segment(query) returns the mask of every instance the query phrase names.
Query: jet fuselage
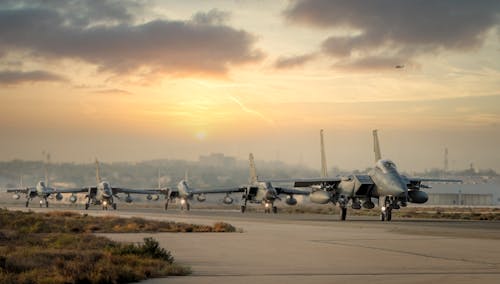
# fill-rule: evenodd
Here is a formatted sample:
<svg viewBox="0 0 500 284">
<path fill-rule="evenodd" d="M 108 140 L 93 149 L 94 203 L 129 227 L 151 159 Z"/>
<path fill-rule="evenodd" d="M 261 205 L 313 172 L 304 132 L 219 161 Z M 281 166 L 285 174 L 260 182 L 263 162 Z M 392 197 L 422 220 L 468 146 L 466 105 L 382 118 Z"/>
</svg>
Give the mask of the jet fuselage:
<svg viewBox="0 0 500 284">
<path fill-rule="evenodd" d="M 102 204 L 112 204 L 113 202 L 113 196 L 112 189 L 108 181 L 104 181 L 99 183 L 98 182 L 97 188 L 94 199 L 98 202 Z"/>
<path fill-rule="evenodd" d="M 372 196 L 376 197 L 385 196 L 391 196 L 395 197 L 402 198 L 406 201 L 408 193 L 407 185 L 403 178 L 398 171 L 395 164 L 389 160 L 379 160 L 369 174 L 375 184 L 374 188 L 372 192 Z"/>
<path fill-rule="evenodd" d="M 258 189 L 255 198 L 257 201 L 261 201 L 265 203 L 273 203 L 277 198 L 278 200 L 278 195 L 276 190 L 272 185 L 270 182 L 258 182 Z"/>
</svg>

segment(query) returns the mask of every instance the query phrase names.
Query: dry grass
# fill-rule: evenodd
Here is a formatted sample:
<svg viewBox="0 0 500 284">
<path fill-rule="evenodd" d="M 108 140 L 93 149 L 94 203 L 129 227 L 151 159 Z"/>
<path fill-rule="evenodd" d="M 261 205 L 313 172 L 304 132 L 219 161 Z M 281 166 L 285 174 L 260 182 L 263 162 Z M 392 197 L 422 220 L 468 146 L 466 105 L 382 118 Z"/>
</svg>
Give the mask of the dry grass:
<svg viewBox="0 0 500 284">
<path fill-rule="evenodd" d="M 221 224 L 217 223 L 212 226 L 183 223 L 148 220 L 141 218 L 122 218 L 109 216 L 101 217 L 92 216 L 70 212 L 58 211 L 43 213 L 12 211 L 4 210 L 0 209 L 0 224 L 2 224 L 2 228 L 16 230 L 22 233 L 47 233 L 51 232 L 68 233 L 127 233 L 150 232 L 232 232 L 237 231 L 229 224 L 224 224 L 225 230 L 221 230 Z"/>
<path fill-rule="evenodd" d="M 500 220 L 500 208 L 472 207 L 407 207 L 409 208 L 404 208 L 395 214 L 397 216 L 405 218 L 420 218 L 443 219 L 468 220 L 489 220 L 491 221 Z"/>
<path fill-rule="evenodd" d="M 0 283 L 117 283 L 134 282 L 154 277 L 164 277 L 174 275 L 185 275 L 190 273 L 190 268 L 176 264 L 170 252 L 160 247 L 157 241 L 151 238 L 145 238 L 142 244 L 123 244 L 92 234 L 94 232 L 106 233 L 121 232 L 235 232 L 235 228 L 229 224 L 220 222 L 210 226 L 170 222 L 151 221 L 138 218 L 95 217 L 68 212 L 35 213 L 31 212 L 11 211 L 0 209 Z"/>
<path fill-rule="evenodd" d="M 500 220 L 500 208 L 482 207 L 444 207 L 432 206 L 414 207 L 412 206 L 393 211 L 394 217 L 407 218 L 418 218 L 441 219 L 468 220 Z M 312 204 L 308 205 L 287 206 L 280 209 L 280 213 L 293 214 L 324 214 L 339 215 L 339 208 L 330 204 L 328 205 L 321 205 Z M 380 212 L 377 207 L 373 209 L 365 209 L 355 210 L 349 209 L 349 214 L 355 216 L 378 216 Z M 262 208 L 254 207 L 247 211 L 258 211 Z"/>
</svg>

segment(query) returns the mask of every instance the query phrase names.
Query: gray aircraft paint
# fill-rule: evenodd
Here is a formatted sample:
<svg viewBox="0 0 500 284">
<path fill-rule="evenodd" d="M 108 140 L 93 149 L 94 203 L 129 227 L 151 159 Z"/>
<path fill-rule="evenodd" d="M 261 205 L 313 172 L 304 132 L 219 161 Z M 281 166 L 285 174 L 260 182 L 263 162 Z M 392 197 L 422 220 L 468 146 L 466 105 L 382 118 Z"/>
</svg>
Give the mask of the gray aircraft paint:
<svg viewBox="0 0 500 284">
<path fill-rule="evenodd" d="M 22 176 L 20 182 L 20 188 L 9 188 L 5 191 L 9 193 L 14 193 L 14 199 L 20 199 L 20 194 L 24 194 L 26 197 L 26 207 L 29 207 L 29 204 L 32 199 L 38 197 L 40 200 L 40 208 L 44 205 L 49 208 L 49 203 L 48 199 L 53 195 L 55 195 L 57 200 L 62 200 L 62 193 L 68 192 L 65 189 L 57 190 L 49 186 L 49 180 L 48 165 L 50 161 L 50 154 L 45 155 L 44 151 L 43 169 L 44 173 L 44 181 L 40 181 L 33 187 L 23 187 L 22 182 Z"/>
<path fill-rule="evenodd" d="M 223 199 L 223 203 L 230 204 L 235 200 L 229 194 L 235 192 L 241 192 L 243 191 L 240 187 L 228 188 L 197 189 L 190 187 L 188 183 L 188 173 L 186 170 L 185 178 L 178 183 L 176 188 L 172 188 L 160 189 L 158 192 L 165 195 L 166 200 L 165 205 L 165 210 L 167 210 L 171 200 L 179 200 L 181 204 L 181 210 L 190 210 L 191 206 L 191 200 L 193 200 L 195 195 L 197 200 L 203 203 L 206 199 L 206 194 L 226 193 L 226 195 Z"/>
<path fill-rule="evenodd" d="M 390 160 L 382 158 L 377 130 L 373 130 L 373 141 L 374 145 L 375 167 L 366 175 L 352 175 L 347 177 L 331 178 L 323 178 L 299 179 L 295 180 L 295 187 L 309 187 L 313 189 L 310 195 L 310 200 L 316 203 L 325 204 L 331 202 L 338 205 L 341 209 L 341 220 L 345 220 L 347 207 L 350 202 L 352 209 L 359 209 L 363 207 L 372 209 L 374 205 L 371 201 L 371 198 L 378 198 L 379 207 L 381 211 L 381 220 L 391 221 L 392 209 L 398 209 L 402 206 L 406 206 L 407 202 L 422 203 L 427 202 L 427 194 L 419 189 L 428 187 L 420 183 L 423 182 L 461 182 L 460 180 L 442 179 L 409 178 L 400 174 L 397 169 L 395 163 Z M 323 140 L 323 131 L 320 132 L 321 142 L 321 147 L 324 147 Z M 321 149 L 322 156 L 325 149 Z"/>
<path fill-rule="evenodd" d="M 244 213 L 248 202 L 250 203 L 263 204 L 265 208 L 265 212 L 268 213 L 272 212 L 277 214 L 277 208 L 274 203 L 278 200 L 282 199 L 278 196 L 281 194 L 286 194 L 288 195 L 285 201 L 288 205 L 295 205 L 297 202 L 293 196 L 294 194 L 301 195 L 308 195 L 309 193 L 304 191 L 279 187 L 274 187 L 270 181 L 260 181 L 258 178 L 253 154 L 249 153 L 249 184 L 243 187 L 244 193 L 241 200 L 241 212 Z"/>
<path fill-rule="evenodd" d="M 114 187 L 107 181 L 101 178 L 99 161 L 96 158 L 95 162 L 96 170 L 96 186 L 86 186 L 81 188 L 65 189 L 63 193 L 72 193 L 72 198 L 69 200 L 74 203 L 77 199 L 75 194 L 79 194 L 86 193 L 86 200 L 85 207 L 86 211 L 91 205 L 101 205 L 103 210 L 107 210 L 109 205 L 116 210 L 117 204 L 114 198 L 121 199 L 118 195 L 120 193 L 126 194 L 125 202 L 133 202 L 129 194 L 144 194 L 150 196 L 154 195 L 159 197 L 162 191 L 155 189 L 134 189 L 119 187 Z"/>
</svg>

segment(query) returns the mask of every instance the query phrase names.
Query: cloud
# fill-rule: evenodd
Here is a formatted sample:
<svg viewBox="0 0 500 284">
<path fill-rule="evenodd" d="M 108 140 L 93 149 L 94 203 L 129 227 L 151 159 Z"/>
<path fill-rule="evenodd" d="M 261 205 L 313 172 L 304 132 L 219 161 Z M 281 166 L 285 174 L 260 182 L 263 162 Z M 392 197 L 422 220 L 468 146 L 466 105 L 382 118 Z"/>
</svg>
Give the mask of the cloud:
<svg viewBox="0 0 500 284">
<path fill-rule="evenodd" d="M 275 122 L 271 119 L 267 117 L 263 114 L 262 113 L 248 107 L 240 101 L 237 97 L 230 95 L 228 95 L 228 98 L 234 102 L 245 112 L 256 116 L 260 118 L 266 122 L 270 125 L 274 126 L 275 124 Z"/>
<path fill-rule="evenodd" d="M 37 9 L 54 11 L 64 18 L 65 25 L 87 27 L 95 25 L 108 24 L 131 23 L 135 20 L 134 13 L 143 10 L 143 5 L 139 2 L 131 0 L 89 0 L 85 1 L 77 0 L 51 0 L 47 1 L 29 0 L 4 0 L 2 4 L 2 9 L 9 10 L 14 10 Z"/>
<path fill-rule="evenodd" d="M 500 2 L 495 0 L 473 1 L 446 0 L 434 1 L 410 1 L 388 0 L 369 1 L 355 0 L 305 0 L 292 2 L 283 15 L 291 22 L 315 28 L 326 29 L 342 33 L 342 35 L 333 35 L 325 39 L 320 49 L 323 53 L 334 58 L 345 60 L 349 58 L 354 62 L 359 62 L 374 57 L 373 62 L 377 59 L 393 57 L 404 62 L 415 58 L 420 55 L 450 50 L 463 52 L 473 50 L 481 46 L 484 42 L 486 33 L 500 24 Z"/>
<path fill-rule="evenodd" d="M 286 69 L 304 65 L 305 64 L 315 58 L 315 54 L 305 54 L 303 55 L 287 57 L 281 57 L 277 59 L 274 66 L 278 69 Z"/>
<path fill-rule="evenodd" d="M 206 13 L 202 12 L 197 13 L 192 17 L 192 21 L 198 24 L 207 25 L 214 25 L 212 24 L 220 25 L 224 24 L 230 18 L 230 14 L 227 12 L 222 11 L 215 9 L 213 9 Z"/>
<path fill-rule="evenodd" d="M 98 94 L 109 95 L 129 95 L 134 94 L 130 92 L 125 90 L 119 89 L 113 88 L 115 89 L 105 89 L 93 91 L 92 93 Z"/>
<path fill-rule="evenodd" d="M 30 71 L 26 72 L 18 71 L 0 71 L 0 85 L 13 85 L 20 84 L 28 82 L 61 82 L 68 81 L 63 77 L 58 75 L 50 72 L 37 70 L 39 71 Z"/>
<path fill-rule="evenodd" d="M 127 2 L 105 1 L 104 10 L 115 11 L 109 14 L 94 8 L 96 1 L 78 2 L 78 7 L 84 3 L 88 4 L 82 13 L 67 13 L 77 8 L 70 7 L 65 10 L 66 4 L 56 9 L 52 5 L 41 7 L 37 5 L 0 9 L 0 49 L 29 51 L 34 57 L 55 60 L 67 58 L 83 61 L 98 66 L 99 70 L 119 75 L 128 74 L 140 74 L 140 76 L 161 75 L 168 74 L 182 76 L 194 74 L 225 75 L 229 70 L 229 66 L 259 61 L 263 56 L 262 52 L 253 48 L 256 38 L 245 30 L 238 30 L 221 23 L 227 17 L 225 13 L 213 10 L 205 14 L 197 13 L 192 20 L 180 21 L 158 19 L 136 24 L 127 9 L 114 6 L 126 6 Z"/>
<path fill-rule="evenodd" d="M 339 60 L 332 66 L 336 69 L 342 69 L 346 71 L 366 71 L 377 70 L 396 71 L 396 69 L 418 67 L 419 65 L 410 61 L 406 59 L 395 57 L 369 56 L 355 59 L 351 59 Z M 405 62 L 404 66 L 401 62 Z"/>
</svg>

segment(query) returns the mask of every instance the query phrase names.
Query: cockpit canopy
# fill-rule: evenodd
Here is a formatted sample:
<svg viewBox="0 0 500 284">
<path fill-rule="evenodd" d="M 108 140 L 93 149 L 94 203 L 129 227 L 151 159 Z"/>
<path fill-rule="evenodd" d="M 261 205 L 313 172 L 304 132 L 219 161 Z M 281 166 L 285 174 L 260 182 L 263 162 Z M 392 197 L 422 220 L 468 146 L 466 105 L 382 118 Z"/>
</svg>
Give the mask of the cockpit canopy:
<svg viewBox="0 0 500 284">
<path fill-rule="evenodd" d="M 263 182 L 260 182 L 260 186 L 263 188 L 268 189 L 272 188 L 272 186 L 271 182 L 267 181 Z"/>
<path fill-rule="evenodd" d="M 394 171 L 397 171 L 397 167 L 396 167 L 395 163 L 389 160 L 379 160 L 375 166 L 383 172 L 386 173 Z"/>
</svg>

